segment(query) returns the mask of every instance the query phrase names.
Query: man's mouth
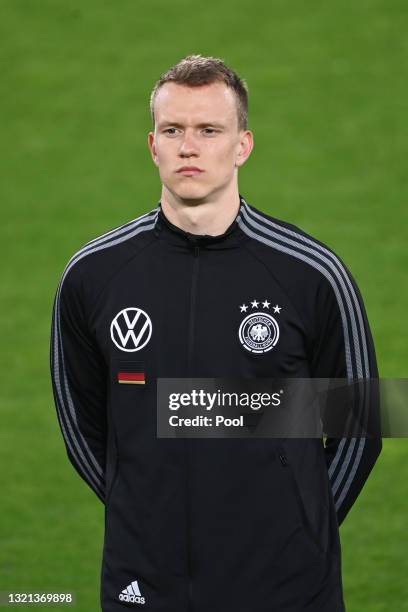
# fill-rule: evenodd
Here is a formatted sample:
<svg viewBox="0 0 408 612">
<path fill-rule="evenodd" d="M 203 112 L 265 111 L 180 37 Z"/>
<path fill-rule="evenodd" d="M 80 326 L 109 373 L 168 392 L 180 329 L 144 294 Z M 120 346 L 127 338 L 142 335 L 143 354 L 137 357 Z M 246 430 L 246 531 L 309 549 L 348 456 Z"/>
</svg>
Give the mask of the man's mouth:
<svg viewBox="0 0 408 612">
<path fill-rule="evenodd" d="M 177 170 L 177 173 L 186 176 L 192 176 L 200 174 L 204 171 L 197 167 L 190 166 L 186 166 Z"/>
</svg>

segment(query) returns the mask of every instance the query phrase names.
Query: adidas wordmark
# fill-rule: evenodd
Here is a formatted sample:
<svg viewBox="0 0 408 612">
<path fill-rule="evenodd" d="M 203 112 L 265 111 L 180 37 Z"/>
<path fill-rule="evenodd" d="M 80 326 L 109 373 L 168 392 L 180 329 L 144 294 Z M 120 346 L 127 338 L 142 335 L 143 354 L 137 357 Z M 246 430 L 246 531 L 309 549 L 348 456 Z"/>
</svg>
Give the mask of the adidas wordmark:
<svg viewBox="0 0 408 612">
<path fill-rule="evenodd" d="M 127 602 L 141 604 L 145 604 L 145 598 L 141 594 L 138 584 L 137 579 L 129 585 L 124 589 L 122 591 L 119 595 L 119 600 Z"/>
</svg>

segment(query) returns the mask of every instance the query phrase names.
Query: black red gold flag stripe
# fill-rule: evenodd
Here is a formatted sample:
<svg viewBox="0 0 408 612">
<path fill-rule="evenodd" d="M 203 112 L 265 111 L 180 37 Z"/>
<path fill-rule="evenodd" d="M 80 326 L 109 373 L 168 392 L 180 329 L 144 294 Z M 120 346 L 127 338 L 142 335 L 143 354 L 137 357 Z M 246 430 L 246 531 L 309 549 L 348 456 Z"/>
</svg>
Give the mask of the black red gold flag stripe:
<svg viewBox="0 0 408 612">
<path fill-rule="evenodd" d="M 117 375 L 117 379 L 118 383 L 123 384 L 131 384 L 142 385 L 146 384 L 145 366 L 143 362 L 127 361 L 121 360 L 118 365 Z"/>
<path fill-rule="evenodd" d="M 145 384 L 145 376 L 144 372 L 123 372 L 119 371 L 118 374 L 118 383 L 133 384 Z"/>
</svg>

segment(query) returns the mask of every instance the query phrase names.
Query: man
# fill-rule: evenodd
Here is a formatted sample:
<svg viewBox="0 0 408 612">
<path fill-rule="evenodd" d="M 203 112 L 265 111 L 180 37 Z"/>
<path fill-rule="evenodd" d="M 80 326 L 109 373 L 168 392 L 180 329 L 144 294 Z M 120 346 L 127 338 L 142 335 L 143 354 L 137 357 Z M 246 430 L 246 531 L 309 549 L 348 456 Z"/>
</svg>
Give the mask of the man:
<svg viewBox="0 0 408 612">
<path fill-rule="evenodd" d="M 58 287 L 53 314 L 51 368 L 57 413 L 70 460 L 105 505 L 106 524 L 101 583 L 101 605 L 104 612 L 114 612 L 126 608 L 173 612 L 299 612 L 343 612 L 339 526 L 355 501 L 381 449 L 381 440 L 366 437 L 317 439 L 164 439 L 156 435 L 156 391 L 158 378 L 219 377 L 268 378 L 376 378 L 377 372 L 373 343 L 359 290 L 340 259 L 328 248 L 294 226 L 270 217 L 247 203 L 238 191 L 238 170 L 252 153 L 253 137 L 247 126 L 247 89 L 244 81 L 218 59 L 190 55 L 168 71 L 157 83 L 150 98 L 154 129 L 148 138 L 151 155 L 160 172 L 162 188 L 160 204 L 150 212 L 86 244 L 68 262 Z"/>
</svg>

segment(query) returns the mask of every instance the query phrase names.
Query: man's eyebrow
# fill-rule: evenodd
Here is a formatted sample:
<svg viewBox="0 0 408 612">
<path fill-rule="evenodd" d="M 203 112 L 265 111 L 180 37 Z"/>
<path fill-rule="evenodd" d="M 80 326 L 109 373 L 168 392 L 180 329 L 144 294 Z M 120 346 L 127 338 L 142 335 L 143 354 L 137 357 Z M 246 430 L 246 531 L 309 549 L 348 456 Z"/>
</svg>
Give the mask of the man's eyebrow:
<svg viewBox="0 0 408 612">
<path fill-rule="evenodd" d="M 212 126 L 210 127 L 224 128 L 225 126 L 224 124 L 217 121 L 209 121 L 205 122 L 201 122 L 195 126 L 199 128 L 207 127 Z M 160 129 L 166 126 L 170 126 L 179 128 L 183 128 L 185 126 L 184 125 L 178 122 L 174 121 L 174 122 L 167 120 L 158 123 L 158 128 Z"/>
</svg>

